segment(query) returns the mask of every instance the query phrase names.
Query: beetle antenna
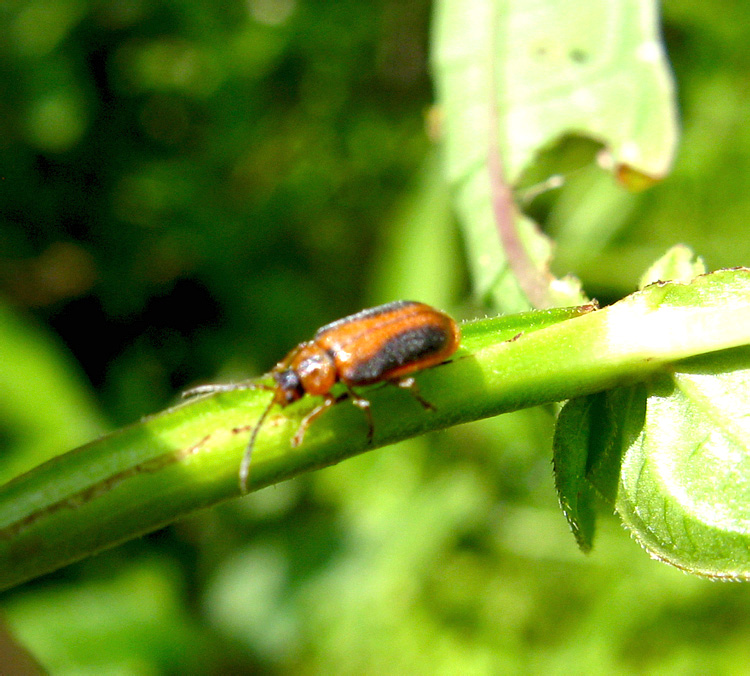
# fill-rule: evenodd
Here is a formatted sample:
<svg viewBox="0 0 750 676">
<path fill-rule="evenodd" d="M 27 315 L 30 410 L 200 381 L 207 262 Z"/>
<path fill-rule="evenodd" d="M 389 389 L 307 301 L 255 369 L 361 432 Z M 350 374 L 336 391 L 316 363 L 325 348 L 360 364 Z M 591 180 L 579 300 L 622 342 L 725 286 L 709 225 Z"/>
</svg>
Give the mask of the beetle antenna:
<svg viewBox="0 0 750 676">
<path fill-rule="evenodd" d="M 247 494 L 247 484 L 249 473 L 252 454 L 256 438 L 260 429 L 275 401 L 272 397 L 268 405 L 264 410 L 254 427 L 244 453 L 240 467 L 239 476 L 239 483 L 242 495 Z"/>
<path fill-rule="evenodd" d="M 257 389 L 272 390 L 274 387 L 265 383 L 260 383 L 254 381 L 250 382 L 244 382 L 224 384 L 208 384 L 196 386 L 181 393 L 181 398 L 189 398 L 207 394 L 211 394 L 221 392 L 228 392 L 247 389 Z"/>
</svg>

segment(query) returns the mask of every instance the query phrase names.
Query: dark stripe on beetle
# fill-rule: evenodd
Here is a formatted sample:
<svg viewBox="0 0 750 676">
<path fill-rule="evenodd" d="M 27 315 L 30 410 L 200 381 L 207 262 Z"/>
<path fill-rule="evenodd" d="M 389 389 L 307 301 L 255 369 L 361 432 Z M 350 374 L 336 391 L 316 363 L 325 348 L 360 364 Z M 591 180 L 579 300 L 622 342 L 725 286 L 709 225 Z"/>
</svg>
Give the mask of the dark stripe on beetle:
<svg viewBox="0 0 750 676">
<path fill-rule="evenodd" d="M 408 306 L 421 306 L 422 304 L 414 301 L 404 300 L 392 302 L 372 308 L 369 308 L 330 323 L 318 329 L 313 340 L 319 339 L 323 335 L 334 330 L 338 329 L 342 326 L 355 322 L 375 317 L 404 308 Z M 401 322 L 404 318 L 399 318 Z"/>
<path fill-rule="evenodd" d="M 422 358 L 438 353 L 443 350 L 451 338 L 451 334 L 446 332 L 444 328 L 431 326 L 423 326 L 418 328 L 406 330 L 394 335 L 369 359 L 360 361 L 352 368 L 344 370 L 341 375 L 343 379 L 353 385 L 361 385 L 370 384 L 387 378 L 390 372 L 407 364 L 418 362 Z"/>
</svg>

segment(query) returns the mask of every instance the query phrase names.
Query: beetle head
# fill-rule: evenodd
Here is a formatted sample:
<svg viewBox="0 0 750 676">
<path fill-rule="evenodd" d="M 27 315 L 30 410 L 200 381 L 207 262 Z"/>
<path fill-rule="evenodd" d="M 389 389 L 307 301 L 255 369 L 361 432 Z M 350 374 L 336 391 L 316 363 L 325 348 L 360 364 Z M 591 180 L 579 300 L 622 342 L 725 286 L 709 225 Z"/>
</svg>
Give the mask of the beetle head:
<svg viewBox="0 0 750 676">
<path fill-rule="evenodd" d="M 277 385 L 273 400 L 281 406 L 285 406 L 299 400 L 305 393 L 299 377 L 296 371 L 291 368 L 272 373 Z"/>
</svg>

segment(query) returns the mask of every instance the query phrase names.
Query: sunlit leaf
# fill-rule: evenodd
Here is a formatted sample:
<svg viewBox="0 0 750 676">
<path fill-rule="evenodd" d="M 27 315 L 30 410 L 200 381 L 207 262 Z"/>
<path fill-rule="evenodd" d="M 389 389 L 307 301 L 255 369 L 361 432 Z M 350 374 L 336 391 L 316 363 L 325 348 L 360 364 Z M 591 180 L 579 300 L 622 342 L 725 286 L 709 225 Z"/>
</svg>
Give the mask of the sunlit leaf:
<svg viewBox="0 0 750 676">
<path fill-rule="evenodd" d="M 678 281 L 686 283 L 706 272 L 706 267 L 702 258 L 696 256 L 690 248 L 680 244 L 673 247 L 647 270 L 641 278 L 639 288 L 661 281 Z"/>
<path fill-rule="evenodd" d="M 649 1 L 589 2 L 577 3 L 574 13 L 566 3 L 543 1 L 516 3 L 487 0 L 445 0 L 437 7 L 434 70 L 443 120 L 446 172 L 456 191 L 456 202 L 467 240 L 477 294 L 508 311 L 582 301 L 575 282 L 554 280 L 548 271 L 550 245 L 534 224 L 523 220 L 515 207 L 511 188 L 542 148 L 571 133 L 589 136 L 605 145 L 613 169 L 621 173 L 623 166 L 650 177 L 664 177 L 672 163 L 677 136 L 673 86 L 658 32 L 656 3 Z"/>
<path fill-rule="evenodd" d="M 728 270 L 700 276 L 690 282 L 655 283 L 598 314 L 612 313 L 607 322 L 612 332 L 607 359 L 620 353 L 641 354 L 645 363 L 663 359 L 665 364 L 642 382 L 569 402 L 560 415 L 555 437 L 555 474 L 561 504 L 580 546 L 585 550 L 591 547 L 593 532 L 592 504 L 588 491 L 592 487 L 615 508 L 636 539 L 654 556 L 685 570 L 710 577 L 750 578 L 750 275 L 747 270 Z M 648 272 L 656 276 L 672 273 L 684 277 L 700 266 L 686 249 L 672 251 Z M 688 357 L 689 350 L 700 356 Z"/>
<path fill-rule="evenodd" d="M 622 463 L 621 487 L 618 493 L 617 510 L 636 538 L 653 556 L 691 572 L 713 577 L 750 578 L 750 348 L 739 348 L 713 356 L 697 358 L 678 366 L 675 371 L 655 380 L 650 389 L 644 426 L 641 435 L 626 449 Z"/>
</svg>

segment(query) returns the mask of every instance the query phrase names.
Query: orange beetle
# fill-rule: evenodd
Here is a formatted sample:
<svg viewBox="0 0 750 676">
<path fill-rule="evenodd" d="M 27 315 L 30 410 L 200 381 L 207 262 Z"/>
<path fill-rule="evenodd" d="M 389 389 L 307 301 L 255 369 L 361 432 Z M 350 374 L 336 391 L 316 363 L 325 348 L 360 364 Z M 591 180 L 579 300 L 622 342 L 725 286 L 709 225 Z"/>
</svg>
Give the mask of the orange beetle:
<svg viewBox="0 0 750 676">
<path fill-rule="evenodd" d="M 460 342 L 460 328 L 451 317 L 425 304 L 412 301 L 396 301 L 359 312 L 324 326 L 318 330 L 312 340 L 298 345 L 266 375 L 274 379 L 275 385 L 248 383 L 200 386 L 186 392 L 183 396 L 241 389 L 266 389 L 274 391 L 273 397 L 254 427 L 240 467 L 240 487 L 245 493 L 253 447 L 259 430 L 274 403 L 284 407 L 300 399 L 306 394 L 323 396 L 324 400 L 303 419 L 292 440 L 293 448 L 302 443 L 306 430 L 313 421 L 330 407 L 346 398 L 350 398 L 354 404 L 365 412 L 369 425 L 368 440 L 372 440 L 373 424 L 369 401 L 356 393 L 352 388 L 382 382 L 390 382 L 409 390 L 423 407 L 430 410 L 435 408 L 421 397 L 410 374 L 443 362 L 455 352 Z M 330 392 L 336 383 L 342 383 L 347 390 L 336 397 Z"/>
</svg>

